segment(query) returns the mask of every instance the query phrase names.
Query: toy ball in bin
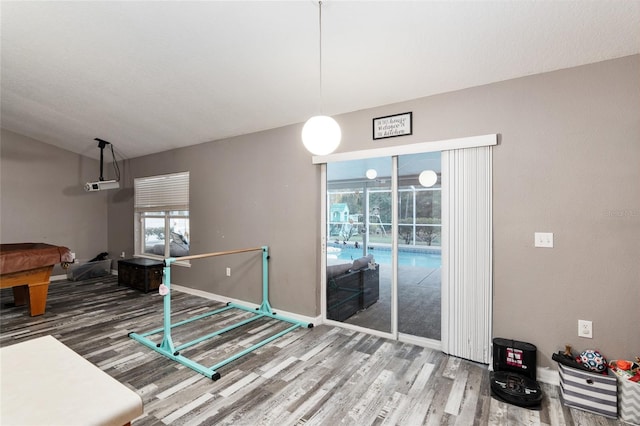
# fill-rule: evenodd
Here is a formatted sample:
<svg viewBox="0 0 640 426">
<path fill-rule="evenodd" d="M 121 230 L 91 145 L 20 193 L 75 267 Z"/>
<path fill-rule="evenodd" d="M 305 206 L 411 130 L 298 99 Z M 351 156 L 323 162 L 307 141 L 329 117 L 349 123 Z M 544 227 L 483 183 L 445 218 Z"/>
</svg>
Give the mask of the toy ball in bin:
<svg viewBox="0 0 640 426">
<path fill-rule="evenodd" d="M 607 362 L 605 358 L 599 351 L 595 350 L 588 349 L 581 352 L 580 356 L 580 360 L 584 366 L 595 372 L 604 372 L 607 366 Z"/>
</svg>

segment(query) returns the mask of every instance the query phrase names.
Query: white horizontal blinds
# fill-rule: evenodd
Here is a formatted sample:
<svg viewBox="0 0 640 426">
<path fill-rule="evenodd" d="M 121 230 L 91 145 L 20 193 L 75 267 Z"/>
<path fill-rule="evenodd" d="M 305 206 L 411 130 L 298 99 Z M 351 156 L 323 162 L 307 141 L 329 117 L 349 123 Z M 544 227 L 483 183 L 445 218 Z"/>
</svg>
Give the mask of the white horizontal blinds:
<svg viewBox="0 0 640 426">
<path fill-rule="evenodd" d="M 443 311 L 442 324 L 442 346 L 445 353 L 482 363 L 489 363 L 491 348 L 492 286 L 492 165 L 491 156 L 492 148 L 488 146 L 442 152 L 442 213 L 443 225 L 442 229 L 443 279 L 442 306 Z"/>
<path fill-rule="evenodd" d="M 136 212 L 152 211 L 166 211 L 189 210 L 189 172 L 176 173 L 149 177 L 136 178 L 134 182 L 135 196 L 135 208 Z"/>
</svg>

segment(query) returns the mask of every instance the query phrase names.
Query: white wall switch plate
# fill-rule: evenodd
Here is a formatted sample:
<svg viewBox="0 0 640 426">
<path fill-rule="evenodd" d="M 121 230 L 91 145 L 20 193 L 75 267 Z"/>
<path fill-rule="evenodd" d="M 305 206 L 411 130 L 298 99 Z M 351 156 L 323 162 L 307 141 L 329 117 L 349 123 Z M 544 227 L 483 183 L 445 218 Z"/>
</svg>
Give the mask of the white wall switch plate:
<svg viewBox="0 0 640 426">
<path fill-rule="evenodd" d="M 232 268 L 228 267 L 226 269 L 226 276 L 229 277 L 231 276 L 231 269 Z"/>
<path fill-rule="evenodd" d="M 581 337 L 589 338 L 593 338 L 592 331 L 592 321 L 584 320 L 578 320 L 578 336 Z"/>
<path fill-rule="evenodd" d="M 534 246 L 536 247 L 553 248 L 553 233 L 543 232 L 535 232 L 534 235 Z"/>
</svg>

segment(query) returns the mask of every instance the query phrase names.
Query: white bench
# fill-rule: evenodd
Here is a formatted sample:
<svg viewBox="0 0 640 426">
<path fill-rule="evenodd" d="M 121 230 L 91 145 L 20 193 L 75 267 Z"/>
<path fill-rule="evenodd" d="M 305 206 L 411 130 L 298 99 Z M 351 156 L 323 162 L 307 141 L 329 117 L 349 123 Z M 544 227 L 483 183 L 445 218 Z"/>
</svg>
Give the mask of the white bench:
<svg viewBox="0 0 640 426">
<path fill-rule="evenodd" d="M 139 395 L 116 380 L 51 336 L 47 336 L 0 348 L 0 425 L 108 425 L 119 426 L 128 425 L 134 419 L 143 414 L 143 404 Z"/>
</svg>

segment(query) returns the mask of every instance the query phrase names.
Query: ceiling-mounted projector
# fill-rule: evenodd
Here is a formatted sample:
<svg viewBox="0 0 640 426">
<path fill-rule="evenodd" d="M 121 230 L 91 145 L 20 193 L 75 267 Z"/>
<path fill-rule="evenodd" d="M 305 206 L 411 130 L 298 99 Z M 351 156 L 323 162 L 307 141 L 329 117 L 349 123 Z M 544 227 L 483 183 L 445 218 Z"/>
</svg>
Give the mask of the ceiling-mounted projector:
<svg viewBox="0 0 640 426">
<path fill-rule="evenodd" d="M 100 174 L 99 181 L 95 182 L 87 182 L 84 187 L 85 191 L 89 192 L 113 189 L 117 189 L 120 187 L 119 182 L 120 174 L 119 170 L 113 149 L 113 145 L 109 142 L 98 138 L 93 139 L 98 141 L 98 146 L 100 149 Z M 117 180 L 104 180 L 103 175 L 103 151 L 106 145 L 111 145 L 111 149 L 113 160 L 113 164 Z"/>
<path fill-rule="evenodd" d="M 92 191 L 96 191 L 114 189 L 118 189 L 120 186 L 118 181 L 114 180 L 109 180 L 107 181 L 89 182 L 85 184 L 85 189 L 87 192 Z"/>
</svg>

